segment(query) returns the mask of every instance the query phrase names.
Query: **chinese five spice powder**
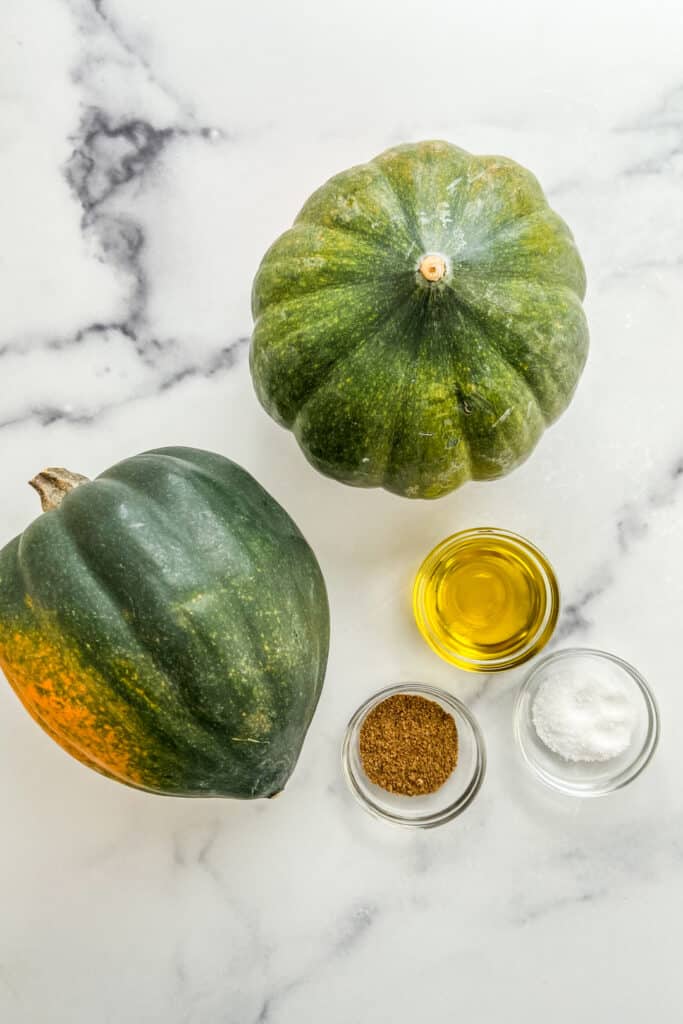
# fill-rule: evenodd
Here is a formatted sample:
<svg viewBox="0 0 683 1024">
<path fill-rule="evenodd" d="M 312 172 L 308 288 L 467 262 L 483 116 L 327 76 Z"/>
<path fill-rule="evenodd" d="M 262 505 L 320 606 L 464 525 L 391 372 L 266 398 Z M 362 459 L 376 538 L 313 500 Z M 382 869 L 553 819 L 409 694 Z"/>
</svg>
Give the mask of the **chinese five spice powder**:
<svg viewBox="0 0 683 1024">
<path fill-rule="evenodd" d="M 360 731 L 360 756 L 365 773 L 372 782 L 390 792 L 410 796 L 432 793 L 441 787 L 456 767 L 458 755 L 458 736 L 455 720 L 438 704 L 419 695 L 397 694 L 384 700 L 371 710 L 365 718 Z"/>
</svg>

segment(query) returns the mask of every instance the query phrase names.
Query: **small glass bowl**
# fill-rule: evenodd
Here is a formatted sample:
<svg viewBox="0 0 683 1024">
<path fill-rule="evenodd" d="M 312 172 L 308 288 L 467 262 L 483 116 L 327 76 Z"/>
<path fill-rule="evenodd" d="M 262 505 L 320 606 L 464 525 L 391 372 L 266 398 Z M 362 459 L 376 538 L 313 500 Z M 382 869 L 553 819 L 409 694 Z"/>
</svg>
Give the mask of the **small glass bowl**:
<svg viewBox="0 0 683 1024">
<path fill-rule="evenodd" d="M 451 664 L 468 671 L 490 673 L 507 670 L 525 662 L 538 653 L 550 639 L 557 623 L 560 604 L 559 588 L 553 568 L 542 552 L 526 539 L 512 532 L 490 527 L 480 527 L 459 532 L 446 538 L 427 555 L 417 572 L 413 589 L 413 612 L 418 627 L 424 639 L 438 655 Z M 439 587 L 439 578 L 445 579 L 451 565 L 474 548 L 479 548 L 486 542 L 525 566 L 527 574 L 536 580 L 538 613 L 534 628 L 505 642 L 501 641 L 476 648 L 459 640 L 456 632 L 437 631 L 429 622 L 428 603 L 430 592 Z"/>
<path fill-rule="evenodd" d="M 515 737 L 523 758 L 535 774 L 548 786 L 565 794 L 578 797 L 599 797 L 620 789 L 636 778 L 646 767 L 653 755 L 659 739 L 659 715 L 654 697 L 646 681 L 634 667 L 618 657 L 603 651 L 586 648 L 569 648 L 551 654 L 536 664 L 521 687 L 515 703 L 513 724 Z M 547 677 L 549 669 L 561 662 L 574 664 L 578 667 L 592 660 L 608 661 L 632 687 L 638 699 L 638 719 L 630 745 L 623 753 L 607 761 L 597 762 L 569 762 L 547 747 L 537 735 L 532 718 L 533 702 L 541 684 Z"/>
<path fill-rule="evenodd" d="M 349 788 L 361 805 L 374 817 L 402 826 L 416 828 L 431 828 L 448 822 L 464 811 L 474 799 L 482 785 L 486 768 L 486 754 L 483 736 L 474 716 L 464 704 L 449 693 L 424 684 L 406 684 L 388 687 L 369 698 L 353 715 L 347 727 L 342 748 L 342 766 Z M 422 796 L 406 796 L 388 792 L 370 781 L 363 770 L 359 746 L 360 731 L 366 716 L 377 705 L 395 694 L 415 694 L 434 701 L 454 718 L 458 734 L 458 762 L 451 776 L 436 792 Z"/>
</svg>

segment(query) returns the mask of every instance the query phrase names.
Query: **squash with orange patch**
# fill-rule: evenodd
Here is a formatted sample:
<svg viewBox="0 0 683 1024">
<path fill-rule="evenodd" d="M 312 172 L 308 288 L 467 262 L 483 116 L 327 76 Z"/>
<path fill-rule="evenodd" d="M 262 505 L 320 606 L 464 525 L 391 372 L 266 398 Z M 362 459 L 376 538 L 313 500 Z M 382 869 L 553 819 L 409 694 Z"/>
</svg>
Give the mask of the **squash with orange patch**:
<svg viewBox="0 0 683 1024">
<path fill-rule="evenodd" d="M 321 691 L 328 653 L 329 617 L 325 585 L 313 552 L 287 513 L 244 469 L 217 454 L 186 448 L 166 448 L 142 454 L 118 463 L 93 481 L 62 470 L 46 470 L 33 481 L 46 511 L 0 552 L 0 666 L 27 710 L 44 730 L 69 753 L 100 773 L 137 788 L 172 796 L 271 797 L 283 788 L 294 767 Z"/>
</svg>

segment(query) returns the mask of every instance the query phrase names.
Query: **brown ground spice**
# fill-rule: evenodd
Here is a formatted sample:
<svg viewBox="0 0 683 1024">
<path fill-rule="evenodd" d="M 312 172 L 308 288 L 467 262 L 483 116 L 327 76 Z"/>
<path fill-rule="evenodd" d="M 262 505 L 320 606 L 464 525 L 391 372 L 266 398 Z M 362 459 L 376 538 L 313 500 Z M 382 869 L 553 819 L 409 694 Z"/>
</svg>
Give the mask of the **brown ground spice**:
<svg viewBox="0 0 683 1024">
<path fill-rule="evenodd" d="M 439 789 L 449 777 L 456 766 L 458 757 L 458 734 L 454 718 L 435 702 L 418 695 L 396 694 L 379 703 L 364 719 L 360 732 L 360 754 L 365 773 L 372 782 L 390 792 L 411 796 L 431 793 Z"/>
</svg>

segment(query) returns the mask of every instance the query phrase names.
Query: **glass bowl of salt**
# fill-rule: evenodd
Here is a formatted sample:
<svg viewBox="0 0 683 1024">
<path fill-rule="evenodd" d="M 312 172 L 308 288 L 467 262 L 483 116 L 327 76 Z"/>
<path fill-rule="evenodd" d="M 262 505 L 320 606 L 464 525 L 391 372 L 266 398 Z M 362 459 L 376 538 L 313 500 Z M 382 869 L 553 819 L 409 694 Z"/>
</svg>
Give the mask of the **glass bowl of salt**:
<svg viewBox="0 0 683 1024">
<path fill-rule="evenodd" d="M 611 653 L 586 648 L 572 648 L 556 652 L 540 660 L 531 671 L 520 689 L 514 709 L 514 730 L 517 743 L 527 764 L 546 785 L 565 794 L 580 797 L 599 797 L 621 788 L 638 776 L 648 764 L 656 748 L 659 736 L 659 715 L 654 697 L 646 681 L 634 667 Z"/>
</svg>

